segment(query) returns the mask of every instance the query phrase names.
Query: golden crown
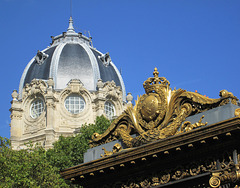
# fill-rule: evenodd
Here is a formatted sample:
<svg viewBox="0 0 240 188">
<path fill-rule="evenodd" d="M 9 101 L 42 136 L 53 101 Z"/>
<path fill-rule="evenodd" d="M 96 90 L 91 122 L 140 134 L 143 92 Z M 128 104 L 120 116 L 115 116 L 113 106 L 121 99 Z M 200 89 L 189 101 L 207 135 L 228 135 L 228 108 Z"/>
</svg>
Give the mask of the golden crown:
<svg viewBox="0 0 240 188">
<path fill-rule="evenodd" d="M 168 87 L 170 86 L 170 82 L 164 77 L 158 77 L 159 73 L 157 69 L 158 68 L 154 68 L 154 72 L 153 73 L 154 77 L 151 77 L 146 80 L 143 84 L 143 86 L 145 90 L 146 94 L 151 93 L 157 92 L 161 87 Z"/>
</svg>

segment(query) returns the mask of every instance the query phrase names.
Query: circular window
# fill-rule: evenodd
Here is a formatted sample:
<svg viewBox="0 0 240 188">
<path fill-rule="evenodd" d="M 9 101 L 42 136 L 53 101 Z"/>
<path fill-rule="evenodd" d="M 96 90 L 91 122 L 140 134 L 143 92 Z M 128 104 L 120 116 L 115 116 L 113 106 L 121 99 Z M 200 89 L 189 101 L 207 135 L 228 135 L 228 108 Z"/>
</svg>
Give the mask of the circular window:
<svg viewBox="0 0 240 188">
<path fill-rule="evenodd" d="M 115 108 L 113 104 L 111 102 L 107 101 L 106 103 L 105 101 L 104 110 L 106 115 L 108 119 L 111 119 L 109 120 L 113 119 L 114 115 L 115 117 Z"/>
<path fill-rule="evenodd" d="M 39 99 L 34 100 L 31 105 L 30 109 L 30 113 L 31 117 L 35 119 L 39 117 L 42 113 L 44 109 L 44 104 L 42 99 L 38 98 Z"/>
<path fill-rule="evenodd" d="M 73 114 L 77 114 L 84 110 L 85 106 L 85 102 L 83 98 L 79 95 L 75 94 L 71 94 L 73 95 L 70 95 L 66 98 L 65 103 L 65 107 L 69 112 Z"/>
</svg>

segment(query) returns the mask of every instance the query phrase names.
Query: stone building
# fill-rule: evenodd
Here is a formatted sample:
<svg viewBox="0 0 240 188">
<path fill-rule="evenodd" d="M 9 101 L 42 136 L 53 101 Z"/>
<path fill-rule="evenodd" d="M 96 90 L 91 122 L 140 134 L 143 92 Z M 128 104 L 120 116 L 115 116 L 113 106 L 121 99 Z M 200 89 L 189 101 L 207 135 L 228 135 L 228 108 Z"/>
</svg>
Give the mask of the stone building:
<svg viewBox="0 0 240 188">
<path fill-rule="evenodd" d="M 19 91 L 14 90 L 12 94 L 11 119 L 11 141 L 13 149 L 18 149 L 24 147 L 24 143 L 31 141 L 34 143 L 40 143 L 46 148 L 51 148 L 53 143 L 62 135 L 67 136 L 75 134 L 81 125 L 87 123 L 94 123 L 97 116 L 104 115 L 111 120 L 115 116 L 119 116 L 123 111 L 127 103 L 131 103 L 132 97 L 130 92 L 126 98 L 126 93 L 124 83 L 120 73 L 112 61 L 108 53 L 104 54 L 100 52 L 92 46 L 92 38 L 85 36 L 81 33 L 76 33 L 74 29 L 72 17 L 70 17 L 69 26 L 66 32 L 52 38 L 52 42 L 50 46 L 43 50 L 38 52 L 27 65 L 20 80 Z"/>
</svg>

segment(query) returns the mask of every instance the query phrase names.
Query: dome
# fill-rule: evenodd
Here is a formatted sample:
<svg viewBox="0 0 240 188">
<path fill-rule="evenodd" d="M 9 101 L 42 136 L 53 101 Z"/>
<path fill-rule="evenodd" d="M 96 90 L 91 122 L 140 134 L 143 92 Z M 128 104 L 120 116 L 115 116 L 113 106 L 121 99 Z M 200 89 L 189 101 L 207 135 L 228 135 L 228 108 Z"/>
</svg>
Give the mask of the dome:
<svg viewBox="0 0 240 188">
<path fill-rule="evenodd" d="M 23 87 L 34 79 L 48 80 L 49 78 L 53 78 L 54 82 L 54 90 L 61 90 L 66 88 L 70 80 L 75 79 L 79 79 L 87 90 L 92 91 L 97 91 L 97 82 L 100 78 L 104 82 L 110 81 L 114 81 L 116 85 L 121 87 L 123 94 L 123 100 L 126 101 L 126 95 L 124 83 L 122 78 L 118 70 L 114 64 L 111 60 L 109 53 L 104 54 L 93 48 L 91 41 L 91 37 L 88 38 L 80 33 L 76 33 L 73 27 L 73 22 L 72 17 L 70 17 L 68 30 L 59 35 L 55 37 L 52 37 L 52 41 L 51 45 L 42 51 L 38 51 L 36 56 L 33 57 L 26 67 L 23 73 L 20 81 L 19 90 L 19 94 L 21 95 Z"/>
</svg>

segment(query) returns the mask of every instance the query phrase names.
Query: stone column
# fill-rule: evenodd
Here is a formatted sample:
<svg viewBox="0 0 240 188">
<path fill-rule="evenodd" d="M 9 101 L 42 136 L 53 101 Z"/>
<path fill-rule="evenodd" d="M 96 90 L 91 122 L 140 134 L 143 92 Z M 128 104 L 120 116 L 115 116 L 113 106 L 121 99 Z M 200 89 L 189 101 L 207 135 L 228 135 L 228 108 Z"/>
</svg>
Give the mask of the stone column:
<svg viewBox="0 0 240 188">
<path fill-rule="evenodd" d="M 95 117 L 100 116 L 103 114 L 104 114 L 104 104 L 105 100 L 104 96 L 104 92 L 103 90 L 104 84 L 100 78 L 97 83 L 97 87 L 98 91 L 96 93 L 94 104 L 95 108 L 95 112 L 94 113 L 96 114 Z"/>
<path fill-rule="evenodd" d="M 19 149 L 18 147 L 20 144 L 20 138 L 22 137 L 23 131 L 22 125 L 21 123 L 22 119 L 22 115 L 23 111 L 21 107 L 21 101 L 18 101 L 18 94 L 16 90 L 14 90 L 12 94 L 13 101 L 12 99 L 11 104 L 11 110 L 10 108 L 11 116 L 10 114 L 11 121 L 10 125 L 11 129 L 11 138 L 10 138 L 13 150 L 14 149 Z"/>
</svg>

